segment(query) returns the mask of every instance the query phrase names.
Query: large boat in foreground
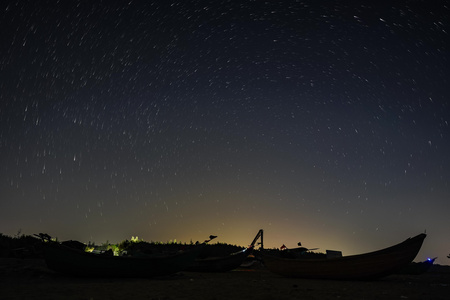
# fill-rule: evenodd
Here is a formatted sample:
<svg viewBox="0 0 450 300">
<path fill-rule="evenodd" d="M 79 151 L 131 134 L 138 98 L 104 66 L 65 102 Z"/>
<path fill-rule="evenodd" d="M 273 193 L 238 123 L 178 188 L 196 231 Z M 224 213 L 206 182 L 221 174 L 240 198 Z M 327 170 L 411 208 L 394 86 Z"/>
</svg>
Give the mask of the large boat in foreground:
<svg viewBox="0 0 450 300">
<path fill-rule="evenodd" d="M 318 279 L 349 280 L 367 280 L 380 278 L 394 273 L 407 265 L 414 260 L 420 249 L 427 234 L 420 234 L 414 237 L 409 238 L 403 242 L 393 246 L 380 250 L 363 254 L 331 258 L 313 258 L 297 259 L 282 258 L 262 252 L 261 255 L 265 266 L 272 272 L 283 276 L 290 277 Z"/>
<path fill-rule="evenodd" d="M 150 277 L 170 275 L 184 270 L 192 264 L 204 246 L 205 245 L 199 245 L 190 249 L 173 254 L 164 254 L 137 256 L 117 256 L 102 254 L 97 254 L 86 252 L 82 249 L 78 249 L 61 243 L 48 240 L 43 242 L 44 250 L 44 257 L 48 268 L 54 271 L 70 275 L 83 276 L 108 277 Z"/>
</svg>

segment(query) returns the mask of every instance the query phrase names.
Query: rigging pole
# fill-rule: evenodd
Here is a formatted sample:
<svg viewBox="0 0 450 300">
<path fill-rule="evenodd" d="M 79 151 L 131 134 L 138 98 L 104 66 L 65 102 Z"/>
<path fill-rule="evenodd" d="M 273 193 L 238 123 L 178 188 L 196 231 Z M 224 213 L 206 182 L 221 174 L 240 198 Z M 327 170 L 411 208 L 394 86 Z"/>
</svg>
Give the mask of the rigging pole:
<svg viewBox="0 0 450 300">
<path fill-rule="evenodd" d="M 260 239 L 260 243 L 257 244 L 259 244 L 261 249 L 264 249 L 263 242 L 263 229 L 260 229 L 254 239 L 251 244 L 251 245 L 253 248 L 258 239 Z"/>
</svg>

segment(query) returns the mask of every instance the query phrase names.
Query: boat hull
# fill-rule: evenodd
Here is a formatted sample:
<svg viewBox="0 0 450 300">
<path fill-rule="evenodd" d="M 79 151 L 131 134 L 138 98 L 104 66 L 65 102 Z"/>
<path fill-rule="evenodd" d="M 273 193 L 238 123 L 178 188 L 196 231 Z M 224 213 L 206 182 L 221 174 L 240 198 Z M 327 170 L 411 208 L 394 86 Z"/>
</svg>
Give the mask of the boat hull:
<svg viewBox="0 0 450 300">
<path fill-rule="evenodd" d="M 227 272 L 237 268 L 243 263 L 245 259 L 249 254 L 249 248 L 239 252 L 231 254 L 227 256 L 221 257 L 214 257 L 202 259 L 196 259 L 185 271 L 198 272 Z"/>
<path fill-rule="evenodd" d="M 309 259 L 288 259 L 262 254 L 262 256 L 265 266 L 272 272 L 288 277 L 323 279 L 352 280 L 366 280 L 380 278 L 394 273 L 411 262 L 415 258 L 419 251 L 426 236 L 425 234 L 420 234 L 401 243 L 381 250 L 368 253 L 337 258 Z"/>
<path fill-rule="evenodd" d="M 183 270 L 192 263 L 199 254 L 201 250 L 202 246 L 178 254 L 153 257 L 143 256 L 145 257 L 133 257 L 111 256 L 89 253 L 53 242 L 46 242 L 44 245 L 44 257 L 48 268 L 54 271 L 66 274 L 80 276 L 111 277 L 149 277 L 170 275 Z"/>
</svg>

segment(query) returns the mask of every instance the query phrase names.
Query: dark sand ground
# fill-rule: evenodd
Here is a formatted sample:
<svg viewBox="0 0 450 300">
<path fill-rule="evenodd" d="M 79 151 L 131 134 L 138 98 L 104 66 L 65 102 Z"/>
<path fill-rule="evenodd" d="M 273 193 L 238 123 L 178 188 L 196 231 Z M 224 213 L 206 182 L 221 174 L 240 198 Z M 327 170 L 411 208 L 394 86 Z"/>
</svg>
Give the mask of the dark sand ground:
<svg viewBox="0 0 450 300">
<path fill-rule="evenodd" d="M 275 299 L 450 299 L 450 267 L 435 266 L 425 274 L 419 275 L 392 275 L 376 281 L 347 281 L 313 280 L 284 278 L 269 272 L 264 269 L 235 271 L 224 273 L 199 273 L 181 272 L 172 276 L 148 279 L 132 278 L 125 279 L 117 278 L 83 278 L 60 275 L 47 269 L 43 260 L 11 259 L 0 259 L 0 299 L 155 299 L 258 299 L 262 300 Z"/>
</svg>

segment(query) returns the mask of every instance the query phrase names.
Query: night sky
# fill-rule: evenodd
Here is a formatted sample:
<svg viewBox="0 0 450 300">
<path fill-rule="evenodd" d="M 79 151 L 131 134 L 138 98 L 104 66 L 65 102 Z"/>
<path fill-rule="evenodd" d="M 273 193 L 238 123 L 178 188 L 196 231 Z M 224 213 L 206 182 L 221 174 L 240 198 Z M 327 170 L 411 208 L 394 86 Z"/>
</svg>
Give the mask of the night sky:
<svg viewBox="0 0 450 300">
<path fill-rule="evenodd" d="M 447 1 L 377 1 L 371 4 L 361 1 L 185 1 L 2 1 L 0 14 L 1 32 L 0 59 L 0 232 L 9 235 L 45 232 L 62 240 L 75 239 L 85 242 L 118 242 L 136 236 L 147 241 L 201 241 L 214 234 L 219 242 L 248 246 L 259 229 L 264 229 L 264 247 L 295 247 L 299 241 L 305 247 L 340 250 L 346 255 L 380 249 L 426 231 L 428 236 L 416 260 L 438 256 L 437 264 L 449 264 L 450 246 L 450 96 L 449 28 L 450 8 Z"/>
</svg>

